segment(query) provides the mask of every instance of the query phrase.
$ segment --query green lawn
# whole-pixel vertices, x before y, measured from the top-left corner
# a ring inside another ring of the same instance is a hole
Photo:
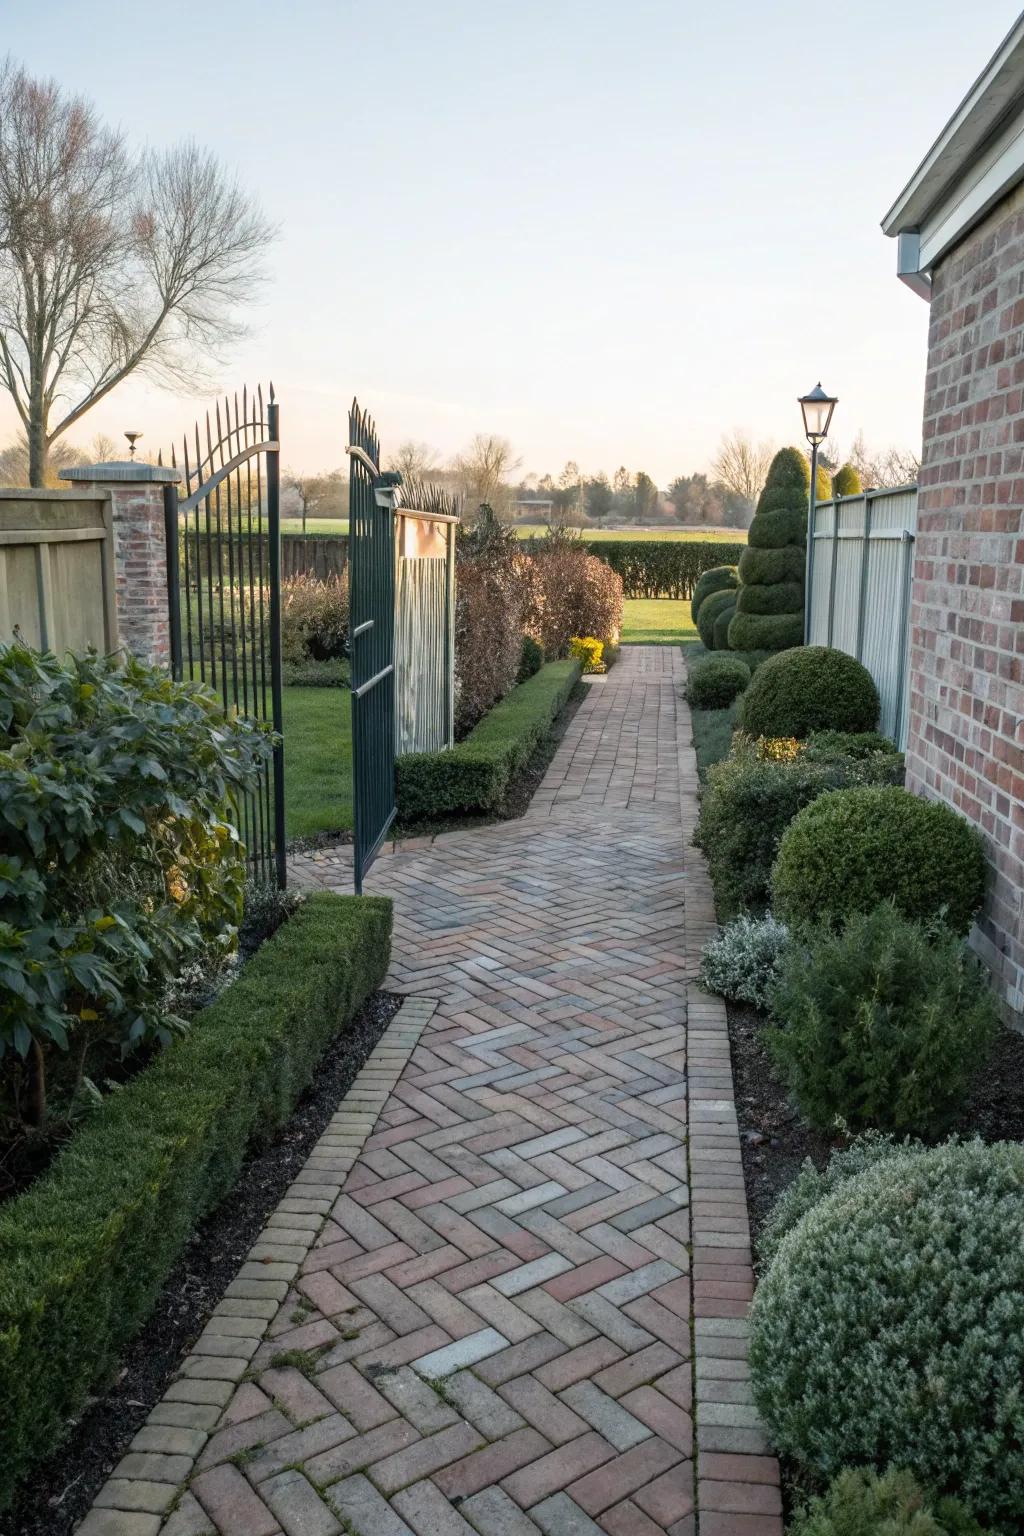
[[[692,622],[689,600],[653,599],[625,600],[621,639],[623,644],[682,644],[696,639],[697,632]]]
[[[350,695],[347,689],[288,687],[283,690],[287,837],[291,838],[308,837],[319,833],[347,830],[352,827],[352,781]]]
[[[746,542],[746,530],[713,528],[700,529],[667,527],[651,528],[605,528],[591,527],[580,530],[581,537],[586,540],[627,540],[680,542],[698,540],[711,540],[729,542]],[[349,534],[348,520],[331,518],[307,518],[306,535]],[[516,524],[515,531],[520,538],[542,537],[547,531],[544,524]],[[281,522],[282,534],[302,534],[302,522],[300,517],[282,517]]]

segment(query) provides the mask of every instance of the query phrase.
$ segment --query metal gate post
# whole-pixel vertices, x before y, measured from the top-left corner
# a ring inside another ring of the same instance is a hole
[[[267,427],[270,444],[267,451],[267,507],[269,555],[270,601],[269,609],[272,710],[272,723],[277,739],[274,749],[274,819],[276,876],[278,888],[284,890],[287,883],[287,866],[285,838],[282,651],[281,618],[280,452],[279,409],[271,385],[267,413]]]
[[[181,681],[183,671],[179,555],[179,519],[178,508],[179,496],[177,486],[169,483],[164,485],[163,492],[169,623],[170,661],[172,677],[176,681]]]

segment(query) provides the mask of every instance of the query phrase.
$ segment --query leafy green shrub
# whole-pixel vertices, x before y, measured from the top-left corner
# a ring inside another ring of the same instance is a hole
[[[621,540],[596,540],[583,544],[587,552],[609,566],[621,578],[625,598],[657,598],[692,599],[698,582],[711,568],[736,565],[747,545],[716,540],[659,540],[625,539]]]
[[[706,650],[714,650],[714,625],[721,613],[733,607],[735,603],[735,593],[730,590],[721,590],[707,596],[701,605],[697,622],[698,632]]]
[[[741,660],[730,655],[711,655],[693,666],[689,673],[687,684],[687,698],[694,707],[705,709],[719,709],[727,707],[749,684],[751,674],[748,666]]]
[[[696,582],[691,601],[691,619],[696,626],[699,609],[704,599],[713,593],[724,590],[734,590],[738,587],[739,581],[736,565],[717,565],[705,571]]]
[[[930,934],[886,902],[869,914],[852,914],[839,935],[826,928],[813,930],[805,942],[792,945],[784,959],[771,1006],[778,1027],[767,1032],[767,1043],[800,1110],[811,1124],[827,1130],[840,1123],[853,1130],[868,1128],[925,1135],[940,1130],[957,1110],[968,1083],[988,1054],[998,1024],[995,1000],[980,962],[950,933],[940,930]]]
[[[107,1097],[32,1188],[0,1209],[0,1508],[34,1463],[53,1453],[94,1385],[108,1376],[121,1350],[145,1321],[176,1258],[199,1219],[229,1193],[251,1141],[267,1139],[284,1125],[326,1046],[383,978],[388,963],[391,911],[388,901],[317,893],[255,954],[236,982],[196,1019],[190,1031],[122,1089]]]
[[[767,1007],[784,957],[790,943],[789,930],[770,915],[762,919],[742,915],[728,924],[703,950],[699,981],[706,990],[763,1009]]]
[[[208,945],[225,952],[234,947],[244,884],[244,854],[232,821],[231,798],[254,783],[259,764],[270,753],[269,739],[241,720],[226,722],[215,699],[199,685],[178,683],[130,658],[83,656],[62,661],[19,644],[0,646],[0,1045],[8,1114],[39,1127],[47,1112],[47,1080],[57,1059],[72,1049],[81,1074],[89,1051],[120,1057],[153,1040],[166,1043],[174,1024],[161,1010],[160,999],[169,977]]]
[[[524,632],[534,631],[534,566],[511,529],[504,527],[488,508],[471,530],[460,528],[456,546],[457,574],[455,628],[455,731],[458,738],[464,737],[484,714],[516,685],[522,660]]]
[[[750,736],[805,738],[813,732],[827,730],[847,733],[872,732],[878,723],[879,695],[869,672],[853,656],[830,647],[808,646],[787,651],[764,662],[746,695],[741,716],[743,728]]]
[[[580,676],[580,664],[574,659],[546,664],[535,676],[519,686],[489,712],[466,739],[447,752],[404,755],[396,760],[396,792],[399,815],[404,821],[443,818],[448,816],[493,811],[500,805],[515,775],[525,766],[534,750],[546,738]]]
[[[544,664],[544,655],[543,650],[539,643],[530,635],[523,635],[520,662],[517,682],[522,683],[537,673]]]
[[[825,1168],[820,1170],[807,1157],[797,1175],[776,1200],[759,1234],[757,1248],[762,1267],[767,1267],[773,1260],[781,1243],[811,1209],[844,1184],[878,1163],[902,1153],[925,1150],[921,1143],[907,1138],[901,1141],[881,1132],[869,1131],[855,1138],[845,1147],[833,1152]]]
[[[863,490],[860,474],[851,464],[847,463],[840,467],[832,478],[832,495],[842,497],[860,494]]]
[[[774,455],[749,532],[749,547],[746,558],[741,560],[737,607],[728,640],[733,649],[781,649],[800,644],[803,638],[804,569],[810,478],[809,466],[801,450],[786,447]],[[772,551],[773,560],[760,560],[761,551]],[[781,558],[775,552],[787,551]]]
[[[729,630],[732,619],[735,613],[735,602],[724,607],[715,620],[712,632],[712,643],[714,651],[729,651]]]
[[[292,665],[341,659],[347,655],[349,639],[349,593],[347,567],[342,576],[323,581],[309,575],[295,576],[281,583],[281,614],[282,660]]]
[[[911,1466],[925,1486],[957,1495],[969,1510],[999,1531],[1018,1532],[1024,1519],[1024,1436],[1021,1432],[1024,1343],[1024,1146],[975,1142],[896,1152],[843,1184],[812,1207],[780,1244],[755,1294],[751,1315],[750,1361],[755,1399],[778,1449],[830,1478],[848,1465]]]
[[[906,916],[927,922],[944,915],[954,932],[965,934],[983,902],[987,868],[981,838],[963,817],[942,803],[924,800],[898,787],[848,788],[806,806],[783,833],[771,880],[773,907],[790,924],[821,922],[834,925],[851,913],[867,912],[888,899]]]
[[[826,792],[853,785],[894,784],[903,780],[903,758],[893,750],[865,757],[847,756],[838,745],[832,756],[813,761],[794,743],[795,754],[786,761],[766,760],[749,740],[737,739],[730,757],[709,767],[701,801],[697,840],[706,853],[714,886],[719,915],[723,920],[743,910],[761,911],[768,905],[771,874],[783,833],[799,811]]]
[[[923,1492],[911,1473],[901,1470],[890,1470],[881,1475],[869,1469],[847,1469],[834,1480],[825,1494],[798,1512],[788,1528],[790,1536],[984,1536],[982,1529],[958,1500],[943,1497],[936,1503]]]
[[[830,761],[839,755],[861,761],[871,760],[880,754],[890,757],[898,757],[902,764],[903,756],[889,739],[877,731],[847,732],[834,730],[814,731],[803,744],[804,755],[808,761]]]

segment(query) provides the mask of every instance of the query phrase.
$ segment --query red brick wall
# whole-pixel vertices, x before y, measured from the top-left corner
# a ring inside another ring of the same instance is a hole
[[[1024,932],[1021,913],[1024,882],[1024,399],[1024,189],[1005,200],[934,271],[924,412],[924,437],[911,617],[909,787],[952,804],[978,826],[985,840],[993,871],[987,907],[974,937],[976,945],[994,971],[1008,1008],[1024,1013]]]

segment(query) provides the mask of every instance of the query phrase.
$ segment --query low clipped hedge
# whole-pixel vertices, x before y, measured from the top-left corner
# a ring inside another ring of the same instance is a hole
[[[697,709],[724,709],[749,685],[751,674],[749,666],[742,659],[726,654],[714,654],[695,664],[690,671],[687,683],[687,700]]]
[[[784,829],[771,879],[773,911],[792,926],[819,922],[835,926],[852,913],[869,912],[882,902],[892,900],[903,915],[926,922],[942,917],[954,932],[965,935],[985,899],[986,865],[981,837],[959,813],[938,801],[926,801],[899,787],[846,788],[808,803]]]
[[[923,1485],[939,1494],[953,1494],[992,1531],[1019,1533],[1024,1526],[1024,1443],[1021,1399],[1024,1353],[1024,1146],[976,1141],[928,1148],[902,1147],[825,1193],[784,1236],[757,1288],[751,1311],[750,1361],[754,1398],[777,1448],[827,1479],[849,1465],[910,1467]]]
[[[493,707],[462,742],[444,752],[408,754],[396,760],[396,793],[399,818],[406,822],[493,811],[499,806],[515,774],[525,766],[536,747],[546,738],[554,721],[564,707],[582,672],[578,660],[570,659],[547,664]]]
[[[699,609],[705,598],[718,591],[729,590],[735,591],[739,584],[739,578],[736,566],[722,565],[706,570],[696,583],[691,601],[691,618],[696,626]]]
[[[854,733],[873,731],[879,720],[879,694],[870,673],[857,659],[838,649],[820,646],[802,646],[784,652],[764,663],[744,698],[741,723],[746,732],[755,737],[794,737],[801,740],[815,731],[830,730]],[[759,589],[769,593],[780,591],[780,586]]]
[[[705,572],[717,567],[736,566],[747,544],[713,540],[654,540],[640,538],[617,540],[594,540],[586,543],[587,552],[608,564],[622,579],[624,598],[656,598],[692,599],[698,582]]]
[[[171,1268],[196,1225],[232,1188],[249,1145],[284,1125],[327,1045],[384,977],[390,951],[391,905],[388,900],[313,894],[258,952],[223,995],[197,1016],[188,1034],[123,1088],[110,1094],[32,1188],[0,1209],[0,1508],[36,1462],[52,1453],[94,1386],[106,1376],[149,1314]]]

